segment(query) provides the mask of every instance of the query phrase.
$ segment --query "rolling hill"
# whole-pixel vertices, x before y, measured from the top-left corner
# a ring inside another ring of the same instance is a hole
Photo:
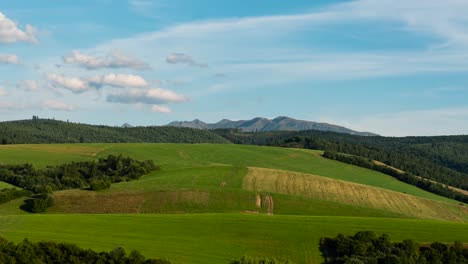
[[[161,170],[142,177],[138,180],[114,184],[108,189],[96,192],[85,190],[68,190],[54,192],[55,204],[47,214],[32,215],[19,209],[24,199],[19,199],[0,205],[0,235],[17,242],[27,237],[33,240],[52,240],[69,242],[99,250],[109,250],[117,246],[139,250],[148,257],[165,257],[176,263],[225,263],[242,255],[267,256],[292,260],[296,263],[321,263],[321,258],[317,246],[320,236],[333,236],[339,233],[350,234],[360,230],[372,230],[378,233],[387,233],[398,239],[412,238],[420,242],[438,241],[449,242],[456,240],[468,242],[468,208],[458,202],[427,192],[378,172],[323,158],[320,151],[230,144],[57,144],[53,145],[0,145],[0,161],[9,164],[31,163],[38,167],[74,161],[92,160],[112,154],[121,154],[141,160],[151,159],[161,166]]]
[[[209,131],[189,128],[163,127],[149,126],[151,127],[116,127],[97,125],[91,125],[59,121],[48,119],[35,119],[31,120],[25,120],[4,122],[0,122],[0,144],[26,144],[55,143],[116,143],[120,142],[147,143],[229,143],[229,141]]]
[[[311,121],[299,120],[288,117],[281,116],[271,119],[263,118],[259,117],[248,120],[230,121],[232,120],[225,119],[213,124],[203,122],[197,119],[192,121],[175,121],[168,124],[166,126],[181,127],[186,127],[202,129],[238,129],[245,132],[282,131],[299,131],[308,130],[327,131],[364,136],[376,136],[376,134],[365,132],[358,132],[344,127],[331,124],[314,122]]]

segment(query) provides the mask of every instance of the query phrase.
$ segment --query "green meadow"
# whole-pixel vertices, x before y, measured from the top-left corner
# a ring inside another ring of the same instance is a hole
[[[333,236],[339,233],[352,234],[361,230],[372,230],[378,233],[389,233],[396,241],[410,237],[419,242],[429,242],[435,239],[444,242],[451,242],[458,240],[468,242],[468,225],[459,223],[379,218],[344,217],[278,216],[235,214],[208,214],[156,215],[149,215],[38,215],[16,216],[0,216],[0,234],[15,241],[19,241],[26,237],[35,240],[55,240],[76,243],[81,246],[101,250],[108,250],[118,246],[125,246],[128,250],[137,249],[148,257],[164,257],[176,263],[227,263],[231,260],[243,255],[258,256],[274,256],[278,258],[293,260],[297,263],[320,263],[321,259],[318,250],[318,241],[321,236]]]
[[[456,240],[468,242],[468,208],[460,203],[422,190],[381,173],[323,158],[320,151],[224,144],[59,144],[55,145],[18,145],[0,146],[0,163],[9,164],[31,163],[39,168],[74,161],[91,160],[111,154],[129,156],[141,160],[152,159],[162,168],[135,181],[113,184],[110,189],[100,191],[74,190],[58,191],[54,193],[56,204],[45,214],[30,215],[19,208],[25,199],[19,199],[0,205],[0,236],[17,241],[24,239],[64,241],[99,250],[109,250],[117,246],[124,246],[127,250],[137,249],[149,257],[164,257],[176,263],[226,263],[243,255],[275,257],[281,259],[290,259],[297,263],[318,263],[322,261],[318,248],[319,237],[333,236],[339,233],[351,234],[357,231],[366,230],[390,234],[393,239],[413,239],[420,242],[452,242]]]

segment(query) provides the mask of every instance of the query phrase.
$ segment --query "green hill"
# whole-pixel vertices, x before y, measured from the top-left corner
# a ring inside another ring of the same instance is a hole
[[[372,230],[378,233],[387,233],[396,239],[410,238],[420,242],[452,242],[456,240],[468,242],[468,209],[457,202],[419,189],[378,172],[323,158],[320,151],[227,144],[113,144],[0,145],[0,161],[8,164],[31,163],[38,167],[75,161],[95,159],[113,154],[120,154],[142,160],[152,159],[161,169],[134,181],[113,184],[110,189],[95,192],[86,190],[70,190],[54,192],[55,204],[46,214],[32,215],[19,209],[25,199],[19,199],[0,205],[0,235],[15,241],[28,237],[33,240],[52,240],[75,243],[98,250],[110,250],[117,246],[124,246],[127,250],[138,249],[148,257],[165,257],[177,263],[226,263],[243,255],[266,256],[292,260],[298,263],[321,263],[321,258],[318,249],[318,239],[323,236],[334,236],[340,233],[351,234],[361,230]]]
[[[366,137],[339,133],[316,131],[275,131],[251,133],[225,129],[219,129],[214,132],[237,144],[245,144],[316,149],[332,152],[344,153],[379,161],[412,174],[461,189],[468,190],[468,135],[451,136],[413,137],[390,137],[372,136]]]
[[[4,122],[0,122],[0,144],[29,144],[52,143],[111,143],[124,142],[147,143],[229,143],[229,141],[209,131],[187,128],[163,127],[157,127],[153,126],[147,127],[115,127],[72,123],[47,119],[35,119],[31,120],[27,120]]]

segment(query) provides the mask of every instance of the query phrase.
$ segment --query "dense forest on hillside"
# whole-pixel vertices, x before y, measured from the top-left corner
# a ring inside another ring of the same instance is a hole
[[[378,171],[391,176],[403,182],[408,183],[424,190],[446,197],[463,202],[468,204],[468,196],[460,192],[455,191],[439,183],[424,179],[407,172],[402,172],[395,169],[386,165],[377,164],[371,160],[363,157],[346,154],[342,154],[334,152],[324,151],[323,157],[358,166]]]
[[[40,119],[35,117],[31,120],[0,122],[0,144],[29,144],[52,143],[230,143],[227,140],[209,131],[189,128],[167,127],[159,127],[155,126],[143,127],[118,127],[102,126],[82,124],[59,121],[48,119]]]
[[[223,130],[212,130],[235,144],[245,144],[302,148],[313,149],[350,154],[380,161],[386,164],[419,176],[466,190],[468,190],[468,136],[409,137],[400,138],[386,137],[370,137],[356,136],[332,132],[310,131],[291,132],[287,131],[244,133],[237,130]]]

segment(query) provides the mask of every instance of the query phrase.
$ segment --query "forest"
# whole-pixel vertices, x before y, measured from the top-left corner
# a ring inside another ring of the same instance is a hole
[[[468,190],[468,136],[409,137],[398,138],[375,136],[368,137],[329,132],[313,131],[281,131],[248,133],[237,130],[223,129],[212,131],[236,144],[244,144],[314,149],[349,154],[379,161],[412,174],[461,189]]]
[[[189,128],[146,126],[148,127],[116,127],[96,125],[91,125],[68,122],[58,121],[50,119],[41,119],[35,116],[30,120],[0,122],[0,144],[36,144],[59,143],[230,143],[227,140],[209,131]]]
[[[137,179],[146,174],[159,169],[152,160],[140,161],[128,157],[109,155],[108,157],[99,159],[95,161],[74,162],[57,166],[49,166],[44,169],[36,169],[32,164],[12,165],[0,165],[0,180],[24,189],[25,190],[5,189],[0,191],[0,204],[17,198],[27,196],[34,192],[22,207],[23,210],[35,213],[43,212],[55,204],[51,195],[52,191],[78,188],[83,189],[88,189],[94,191],[108,188],[114,183],[133,180]]]
[[[405,263],[410,264],[459,264],[468,262],[468,249],[464,247],[461,242],[456,242],[452,245],[435,242],[428,245],[419,245],[411,240],[405,240],[401,242],[392,242],[390,236],[385,233],[378,237],[374,232],[368,231],[361,231],[352,236],[345,236],[341,234],[333,238],[326,237],[320,238],[319,248],[325,260],[325,264],[401,264]]]
[[[151,160],[141,161],[128,157],[110,155],[105,158],[100,158],[96,161],[71,162],[72,163],[55,166],[49,166],[44,169],[36,169],[32,164],[12,165],[0,165],[0,180],[8,183],[36,193],[50,193],[51,191],[80,188],[88,188],[92,190],[104,189],[108,184],[137,179],[143,175],[160,168]]]
[[[456,191],[454,191],[445,186],[441,184],[418,177],[410,173],[405,172],[401,172],[391,167],[374,163],[372,160],[357,156],[325,151],[323,157],[358,166],[378,171],[391,176],[403,182],[416,186],[421,189],[465,203],[468,203],[468,196]]]
[[[99,252],[89,249],[84,249],[72,244],[49,242],[32,242],[26,239],[17,244],[8,241],[0,237],[0,263],[7,264],[25,264],[36,263],[61,264],[65,263],[74,264],[170,264],[170,261],[159,259],[147,259],[139,251],[131,251],[128,255],[124,248],[118,247],[109,252]]]

